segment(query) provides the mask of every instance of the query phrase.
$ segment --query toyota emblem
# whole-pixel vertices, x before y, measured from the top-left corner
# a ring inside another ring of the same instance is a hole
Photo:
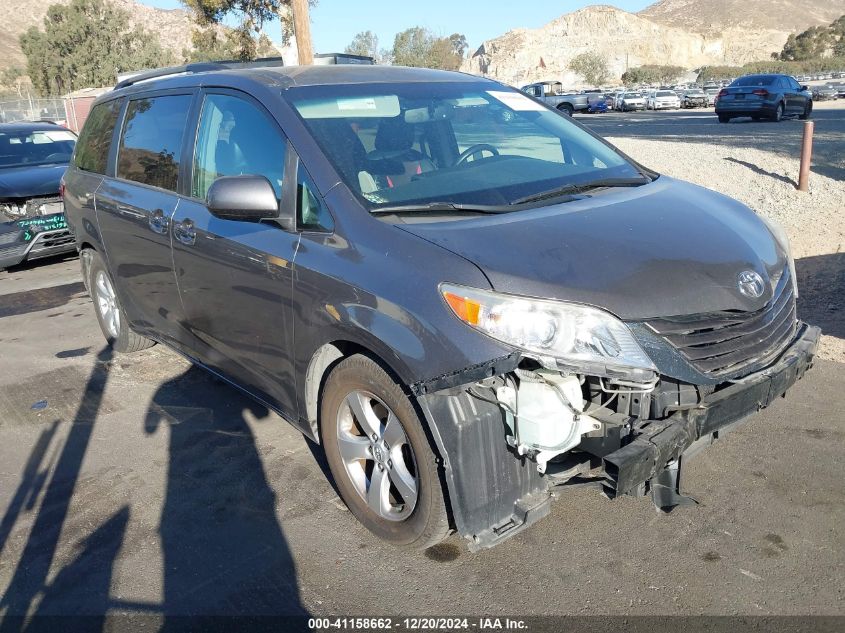
[[[764,280],[758,273],[754,271],[747,270],[740,273],[738,277],[738,288],[741,294],[747,297],[754,299],[761,297],[765,288]]]

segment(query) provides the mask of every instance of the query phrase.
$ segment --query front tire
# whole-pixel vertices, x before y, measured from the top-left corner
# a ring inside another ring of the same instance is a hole
[[[394,545],[410,549],[425,549],[438,543],[449,534],[449,522],[437,459],[424,428],[412,404],[399,385],[374,361],[364,355],[356,355],[343,360],[333,369],[325,383],[321,405],[320,432],[328,463],[340,494],[352,514],[371,532]]]
[[[718,114],[718,119],[719,123],[729,123],[731,118],[730,116],[723,114]]]
[[[806,120],[810,119],[812,113],[813,107],[813,103],[810,99],[805,106],[804,112],[798,117],[802,120]]]
[[[83,261],[87,261],[87,287],[94,303],[95,313],[102,332],[108,343],[115,351],[122,353],[129,353],[139,351],[153,346],[155,342],[132,331],[129,326],[125,314],[120,305],[112,279],[100,255],[96,251],[92,251],[83,257]]]

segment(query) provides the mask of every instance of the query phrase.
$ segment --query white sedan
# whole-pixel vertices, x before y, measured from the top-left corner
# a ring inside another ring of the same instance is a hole
[[[676,109],[680,108],[680,99],[675,92],[668,90],[656,90],[650,92],[647,99],[646,106],[647,109],[655,110],[664,109]]]

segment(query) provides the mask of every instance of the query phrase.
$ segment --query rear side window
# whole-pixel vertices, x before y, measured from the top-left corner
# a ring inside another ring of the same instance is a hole
[[[215,179],[222,176],[249,175],[264,175],[271,183],[280,200],[284,169],[286,140],[277,124],[257,106],[244,99],[230,95],[210,94],[204,100],[194,159],[191,196],[204,199],[209,188]]]
[[[89,114],[77,143],[73,164],[79,169],[100,174],[105,174],[110,146],[120,109],[120,100],[116,99],[111,101],[94,106]]]
[[[183,136],[192,99],[191,95],[168,95],[156,97],[137,99],[129,102],[118,156],[117,177],[173,191],[177,189],[177,184]]]

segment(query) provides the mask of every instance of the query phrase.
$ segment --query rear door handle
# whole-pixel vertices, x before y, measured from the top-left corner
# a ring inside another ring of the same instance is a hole
[[[160,209],[156,209],[149,215],[149,226],[156,234],[166,234],[168,230],[169,221],[167,217],[165,217],[164,212]]]
[[[175,238],[183,244],[189,246],[194,245],[196,240],[196,231],[195,226],[192,220],[187,218],[176,224],[175,224],[173,232]]]

